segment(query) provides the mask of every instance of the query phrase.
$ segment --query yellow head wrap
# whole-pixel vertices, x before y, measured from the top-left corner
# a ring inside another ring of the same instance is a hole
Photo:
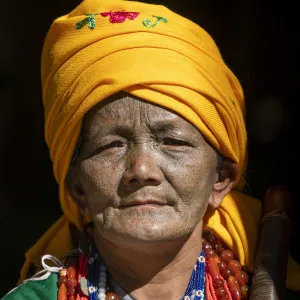
[[[59,18],[52,25],[46,39],[42,59],[43,100],[45,109],[45,130],[46,140],[49,147],[55,176],[60,188],[60,200],[64,215],[37,243],[26,255],[27,259],[21,274],[24,278],[30,262],[38,263],[42,254],[46,252],[58,256],[63,256],[71,247],[68,223],[74,224],[82,230],[83,221],[78,209],[68,194],[64,184],[66,176],[80,132],[82,120],[86,112],[97,103],[121,90],[172,110],[183,116],[197,127],[215,149],[224,156],[230,158],[238,164],[239,172],[234,191],[227,196],[218,210],[205,218],[205,223],[216,231],[227,244],[238,256],[243,265],[252,271],[260,213],[260,205],[258,201],[244,195],[237,190],[243,186],[242,174],[245,168],[246,154],[246,132],[244,122],[244,99],[242,89],[238,81],[225,64],[212,38],[199,26],[162,6],[122,0],[85,0],[69,14]],[[295,282],[289,281],[290,287],[296,287]]]

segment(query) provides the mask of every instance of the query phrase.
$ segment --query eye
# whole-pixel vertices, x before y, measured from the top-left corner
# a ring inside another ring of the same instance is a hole
[[[114,141],[108,145],[106,146],[110,148],[118,147],[122,147],[123,146],[123,142],[121,141]]]
[[[165,145],[176,146],[192,146],[187,141],[175,139],[173,138],[167,138],[163,139],[163,141],[164,146]]]
[[[104,146],[99,148],[99,150],[100,152],[110,149],[123,147],[124,146],[124,142],[120,141],[114,141]]]

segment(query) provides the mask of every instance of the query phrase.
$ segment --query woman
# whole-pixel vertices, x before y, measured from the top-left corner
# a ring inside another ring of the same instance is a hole
[[[42,254],[52,254],[43,258],[43,267],[50,272],[39,273],[38,280],[27,281],[3,299],[106,299],[229,299],[247,298],[248,275],[243,271],[252,272],[260,213],[260,202],[243,194],[243,174],[246,163],[246,133],[244,121],[244,99],[240,84],[225,64],[213,40],[202,28],[162,6],[126,1],[86,0],[69,14],[57,19],[50,29],[45,42],[42,60],[43,99],[45,110],[46,139],[49,146],[55,175],[60,187],[60,199],[64,215],[37,243],[26,255],[27,259],[21,273],[22,281],[40,264]],[[288,277],[287,286],[295,290],[299,288],[299,269],[294,265],[295,272]],[[85,231],[89,241],[87,248],[79,233],[74,228]],[[202,237],[204,226],[214,231],[208,232]],[[56,265],[46,264],[46,258],[53,261]],[[80,252],[69,252],[78,247]]]

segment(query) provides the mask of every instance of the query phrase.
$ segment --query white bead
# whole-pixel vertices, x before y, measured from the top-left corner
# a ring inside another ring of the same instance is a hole
[[[195,289],[192,291],[191,300],[194,300],[196,295],[194,294],[196,294],[196,290]]]
[[[98,295],[98,299],[101,300],[105,300],[106,298],[106,297],[105,293],[99,293]]]
[[[104,293],[105,295],[106,291],[106,288],[102,287],[101,286],[98,290],[99,293]]]
[[[101,288],[105,288],[106,287],[106,283],[104,282],[99,282],[98,287]]]
[[[99,280],[99,282],[103,282],[106,283],[107,279],[104,277],[100,277]]]
[[[106,271],[108,269],[103,265],[100,266],[100,271]]]
[[[101,276],[99,277],[105,277],[105,279],[107,275],[106,272],[102,271],[101,271],[99,275]]]

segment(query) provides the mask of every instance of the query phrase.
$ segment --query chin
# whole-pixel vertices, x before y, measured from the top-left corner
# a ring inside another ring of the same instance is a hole
[[[150,232],[149,231],[145,232],[142,230],[140,230],[136,232],[126,233],[114,231],[106,231],[102,233],[104,237],[112,241],[116,241],[126,243],[138,244],[153,243],[161,243],[169,241],[175,240],[185,235],[183,234],[182,234],[163,235],[156,231]]]
[[[178,239],[191,234],[195,226],[187,226],[185,225],[183,229],[182,227],[183,222],[179,222],[178,226],[174,226],[174,222],[163,222],[157,223],[147,222],[143,222],[127,223],[120,222],[118,223],[113,223],[113,226],[106,226],[102,223],[97,226],[100,231],[100,234],[110,241],[129,243],[135,243],[139,244],[144,243],[157,243],[171,241]]]

